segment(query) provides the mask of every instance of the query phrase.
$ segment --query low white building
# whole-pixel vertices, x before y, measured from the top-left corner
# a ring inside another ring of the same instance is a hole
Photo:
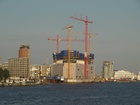
[[[30,65],[30,78],[33,79],[40,79],[41,77],[45,77],[50,74],[50,66],[46,65],[37,65],[35,64],[33,65],[34,64]]]
[[[139,73],[137,77],[137,81],[138,79],[140,82],[140,70]]]
[[[37,78],[35,79],[39,78],[39,71],[40,73],[39,69],[39,65],[37,65],[33,64],[35,65],[30,65],[30,78],[32,79],[34,79]]]
[[[134,73],[133,73],[129,71],[121,70],[119,70],[115,72],[114,75],[114,79],[134,79]]]

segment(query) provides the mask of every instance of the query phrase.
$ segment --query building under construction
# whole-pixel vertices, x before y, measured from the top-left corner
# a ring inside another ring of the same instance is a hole
[[[71,41],[72,41],[70,36],[71,28],[73,28],[73,26],[71,25],[69,25],[63,29],[68,29],[68,33],[66,41],[68,41],[68,46],[67,50],[62,50],[59,54],[58,50],[58,46],[56,53],[53,53],[53,59],[54,61],[51,67],[50,77],[55,77],[57,79],[61,79],[65,81],[66,82],[88,82],[93,80],[95,76],[94,61],[94,54],[91,54],[91,50],[89,53],[88,50],[88,23],[93,23],[92,21],[88,21],[88,17],[86,15],[86,19],[79,18],[75,17],[69,17],[75,19],[75,20],[79,20],[85,23],[85,49],[84,54],[79,52],[80,51],[71,50],[70,47]],[[57,42],[59,41],[57,40],[56,40]]]
[[[87,75],[85,78],[85,73],[84,68],[85,64],[84,63],[84,54],[79,52],[80,51],[70,50],[70,62],[68,62],[68,50],[63,50],[59,53],[53,53],[53,60],[54,60],[52,65],[51,68],[50,76],[52,77],[56,77],[60,78],[66,82],[87,82],[92,81],[95,76],[94,63],[93,64],[94,60],[94,54],[89,54],[88,57],[88,62],[87,69],[86,73]]]

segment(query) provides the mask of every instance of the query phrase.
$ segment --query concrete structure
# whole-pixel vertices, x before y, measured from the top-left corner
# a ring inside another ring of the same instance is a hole
[[[134,79],[134,73],[133,73],[129,71],[121,70],[117,70],[119,71],[116,71],[114,75],[114,79]]]
[[[54,55],[53,54],[54,62],[51,66],[51,69],[50,76],[54,77],[53,76],[65,77],[63,78],[68,82],[75,82],[80,80],[82,82],[85,80],[92,80],[95,76],[94,63],[93,65],[94,55],[95,54],[89,55],[87,69],[88,67],[87,78],[84,77],[84,54],[79,53],[79,51],[75,51],[71,50],[70,53],[71,51],[70,56],[70,73],[68,77],[68,58],[66,49],[65,51],[64,51],[65,50],[61,51],[61,53]]]
[[[20,58],[25,57],[29,57],[30,55],[30,47],[27,45],[21,45],[19,50],[19,54],[18,57]]]
[[[71,67],[70,72],[70,79],[85,79],[84,76],[84,61],[78,61],[77,59],[77,62],[73,63],[70,64],[70,69]],[[60,61],[56,63],[55,63],[51,66],[52,70],[51,68],[51,76],[62,76],[67,79],[68,77],[68,63],[60,63]],[[88,76],[88,79],[90,79],[94,78],[95,75],[94,70],[94,65],[88,65],[88,74],[87,72]],[[82,63],[79,63],[80,62]]]
[[[24,57],[20,58],[16,58],[8,59],[8,68],[10,75],[10,77],[18,77],[25,78],[29,78],[29,70],[30,66],[29,68],[30,62],[28,61],[30,61],[28,57]]]
[[[103,72],[103,78],[109,80],[107,79],[111,79],[113,76],[114,63],[110,61],[104,61],[103,64],[103,69],[102,74]]]

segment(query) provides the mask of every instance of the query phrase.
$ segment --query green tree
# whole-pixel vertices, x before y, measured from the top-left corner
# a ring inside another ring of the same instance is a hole
[[[3,70],[4,69],[0,68],[0,83],[3,78]]]
[[[5,83],[6,81],[6,79],[10,77],[9,71],[6,69],[4,69],[3,72],[3,76]]]

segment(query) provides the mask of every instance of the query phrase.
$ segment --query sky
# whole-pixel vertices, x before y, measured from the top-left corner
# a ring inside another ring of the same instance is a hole
[[[18,57],[18,50],[21,45],[30,45],[31,64],[42,64],[46,63],[51,65],[53,61],[52,53],[56,51],[56,41],[48,41],[48,38],[56,38],[56,34],[61,38],[67,38],[68,30],[64,30],[63,28],[69,25],[73,25],[73,28],[71,30],[71,38],[76,38],[81,40],[85,39],[83,34],[85,31],[85,23],[81,21],[75,20],[70,18],[70,16],[76,16],[74,17],[85,19],[87,15],[89,20],[94,22],[88,25],[88,31],[93,33],[92,42],[92,51],[95,55],[95,65],[96,73],[99,74],[102,70],[103,61],[110,61],[114,62],[114,70],[125,70],[137,73],[140,71],[140,18],[140,0],[0,0],[0,57],[2,57],[1,62],[5,62],[9,59]],[[84,53],[84,42],[71,42],[71,50],[76,50]],[[59,51],[67,49],[67,42],[61,40],[59,46]]]

